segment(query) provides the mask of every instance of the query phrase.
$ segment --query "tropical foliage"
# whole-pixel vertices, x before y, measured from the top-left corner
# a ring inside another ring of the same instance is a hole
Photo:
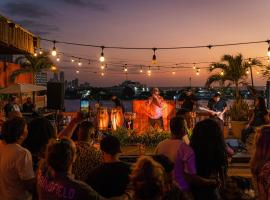
[[[53,64],[50,58],[49,57],[48,53],[42,53],[44,54],[39,54],[35,56],[31,54],[28,54],[21,56],[18,57],[15,62],[21,66],[21,68],[17,70],[16,70],[9,76],[9,80],[12,82],[14,82],[17,76],[18,76],[21,74],[28,73],[32,73],[34,78],[35,74],[37,73],[47,69],[51,68],[52,64]]]
[[[247,60],[243,58],[242,54],[239,54],[235,56],[226,54],[221,58],[221,62],[213,63],[210,65],[209,70],[211,72],[216,72],[209,76],[206,82],[206,87],[210,87],[212,83],[218,82],[221,86],[226,87],[233,85],[235,86],[235,95],[237,99],[240,97],[239,92],[239,87],[242,83],[242,85],[246,85],[248,84],[246,80],[249,73],[249,69],[255,66],[260,66],[262,65],[260,61],[256,59],[249,59]]]
[[[159,132],[158,132],[154,130],[150,130],[144,133],[140,134],[137,133],[133,130],[129,130],[125,128],[119,128],[111,133],[110,133],[118,138],[122,146],[125,146],[138,144],[142,144],[149,147],[153,147],[157,146],[158,143],[170,137],[170,133],[165,131]]]
[[[244,100],[240,98],[241,99],[236,100],[232,105],[231,107],[230,105],[230,109],[229,113],[232,121],[246,121],[248,120],[249,112],[249,106]]]

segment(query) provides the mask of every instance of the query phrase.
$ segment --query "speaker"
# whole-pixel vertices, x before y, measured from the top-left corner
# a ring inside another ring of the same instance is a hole
[[[52,109],[59,110],[63,110],[64,108],[64,83],[62,82],[47,82],[47,108]]]

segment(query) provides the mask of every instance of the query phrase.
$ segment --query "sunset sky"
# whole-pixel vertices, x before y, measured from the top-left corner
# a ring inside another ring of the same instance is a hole
[[[216,0],[45,0],[0,0],[0,13],[20,24],[34,33],[46,38],[64,41],[109,46],[146,47],[161,47],[184,46],[216,44],[265,40],[270,39],[269,12],[270,0],[226,0],[222,1]],[[78,77],[81,82],[87,81],[96,86],[107,86],[119,84],[126,78],[120,65],[123,64],[150,65],[153,52],[149,50],[140,51],[136,50],[117,50],[105,49],[104,53],[110,70],[101,78],[99,66],[96,62],[89,65],[85,61],[78,74],[74,73],[79,69],[69,62],[62,62],[58,65],[60,69],[65,71],[65,75],[68,80]],[[268,44],[260,44],[225,47],[220,47],[209,49],[160,50],[156,53],[159,66],[172,66],[177,63],[211,61],[218,61],[223,54],[233,54],[242,53],[245,58],[266,56]],[[192,85],[196,86],[203,85],[208,75],[207,70],[201,70],[200,76],[196,76],[196,72],[192,69],[181,70],[172,75],[172,69],[167,70],[161,69],[149,77],[145,74],[138,74],[139,68],[133,70],[128,75],[128,79],[145,83],[151,86],[184,86],[189,84],[189,77],[192,77]],[[57,50],[76,56],[97,60],[100,54],[100,49],[57,44]],[[265,85],[266,80],[255,74],[255,85]],[[52,49],[52,43],[42,42],[42,48]],[[205,67],[209,64],[201,64],[196,67]],[[119,74],[112,74],[111,70],[118,71]],[[113,65],[112,62],[120,64]],[[182,65],[191,67],[193,65]]]

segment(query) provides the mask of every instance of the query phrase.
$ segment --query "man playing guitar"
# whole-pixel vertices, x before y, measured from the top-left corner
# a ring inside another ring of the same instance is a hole
[[[224,124],[223,116],[227,110],[227,104],[222,98],[221,100],[221,95],[218,91],[208,102],[208,106],[207,107],[214,112],[210,112],[211,116],[216,118],[221,126],[222,130],[223,130]]]

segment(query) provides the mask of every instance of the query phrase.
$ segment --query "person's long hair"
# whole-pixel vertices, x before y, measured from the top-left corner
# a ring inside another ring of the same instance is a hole
[[[198,122],[193,130],[193,133],[191,137],[191,146],[195,152],[197,172],[199,176],[208,177],[212,174],[220,172],[224,166],[225,170],[227,167],[227,157],[223,135],[220,127],[217,122],[211,119],[208,119]]]
[[[130,177],[131,183],[134,189],[135,197],[142,200],[154,200],[161,199],[164,194],[165,190],[165,172],[162,166],[151,158],[146,156],[139,158],[137,162],[134,165],[133,170]]]
[[[259,172],[266,162],[270,161],[270,126],[264,126],[257,130],[258,137],[257,138],[255,152],[251,161],[251,168],[252,172],[254,175],[258,175]]]
[[[267,109],[266,105],[265,100],[263,97],[259,96],[255,98],[258,100],[258,105],[256,105],[256,108],[259,110],[266,110]]]

